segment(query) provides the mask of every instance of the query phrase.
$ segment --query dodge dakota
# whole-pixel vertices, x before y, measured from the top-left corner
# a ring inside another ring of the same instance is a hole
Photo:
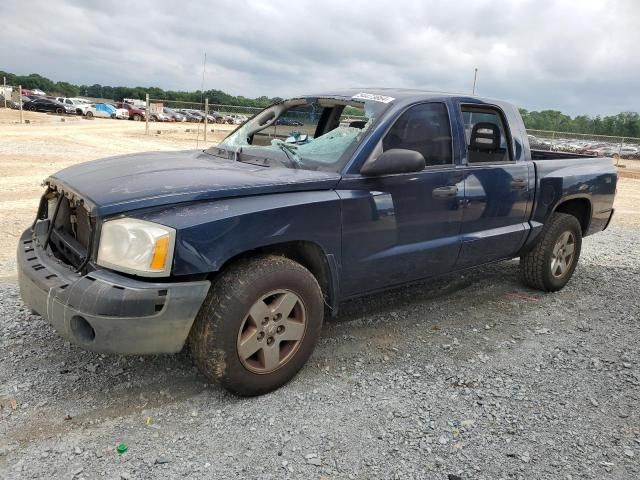
[[[325,314],[335,314],[341,301],[414,282],[435,281],[441,275],[519,256],[522,281],[541,291],[558,291],[570,280],[578,263],[583,237],[606,229],[612,218],[617,175],[610,159],[531,150],[519,111],[509,103],[471,96],[393,89],[366,89],[300,96],[275,103],[237,128],[218,145],[203,151],[154,152],[114,157],[71,166],[49,177],[33,223],[22,235],[18,246],[19,284],[24,303],[51,323],[60,335],[83,348],[97,352],[121,354],[177,353],[188,343],[195,363],[206,376],[239,395],[257,395],[276,389],[294,377],[313,352]],[[281,118],[296,119],[295,127],[277,120]]]

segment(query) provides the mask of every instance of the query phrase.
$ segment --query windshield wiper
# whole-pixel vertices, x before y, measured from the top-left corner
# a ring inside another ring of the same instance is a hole
[[[283,142],[279,142],[277,145],[285,154],[291,166],[296,169],[299,169],[301,165],[300,161],[297,157],[295,153],[295,147],[291,145],[287,144]]]

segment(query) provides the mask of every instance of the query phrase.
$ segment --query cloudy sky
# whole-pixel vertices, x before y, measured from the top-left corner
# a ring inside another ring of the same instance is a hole
[[[201,88],[203,55],[206,51],[207,62],[204,86],[246,96],[285,96],[337,87],[392,86],[470,93],[475,66],[479,69],[478,91],[483,96],[505,98],[529,110],[551,108],[570,113],[606,114],[640,110],[640,1],[636,0],[451,0],[381,1],[377,0],[215,1],[122,0],[102,1],[62,0],[1,0],[0,5],[0,69],[19,74],[37,73],[71,83],[161,87],[167,89],[192,90]]]

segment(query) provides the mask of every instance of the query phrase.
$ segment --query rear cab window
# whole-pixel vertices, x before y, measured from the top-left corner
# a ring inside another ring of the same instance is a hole
[[[495,107],[462,105],[461,110],[464,125],[468,164],[485,163],[500,163],[514,161],[509,145],[510,136],[506,122],[501,111]]]

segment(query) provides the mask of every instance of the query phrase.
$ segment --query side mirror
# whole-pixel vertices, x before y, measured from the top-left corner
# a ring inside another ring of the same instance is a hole
[[[417,151],[405,149],[391,149],[384,152],[377,157],[367,160],[360,170],[361,175],[372,176],[416,172],[423,170],[426,165],[425,159],[423,155]]]

